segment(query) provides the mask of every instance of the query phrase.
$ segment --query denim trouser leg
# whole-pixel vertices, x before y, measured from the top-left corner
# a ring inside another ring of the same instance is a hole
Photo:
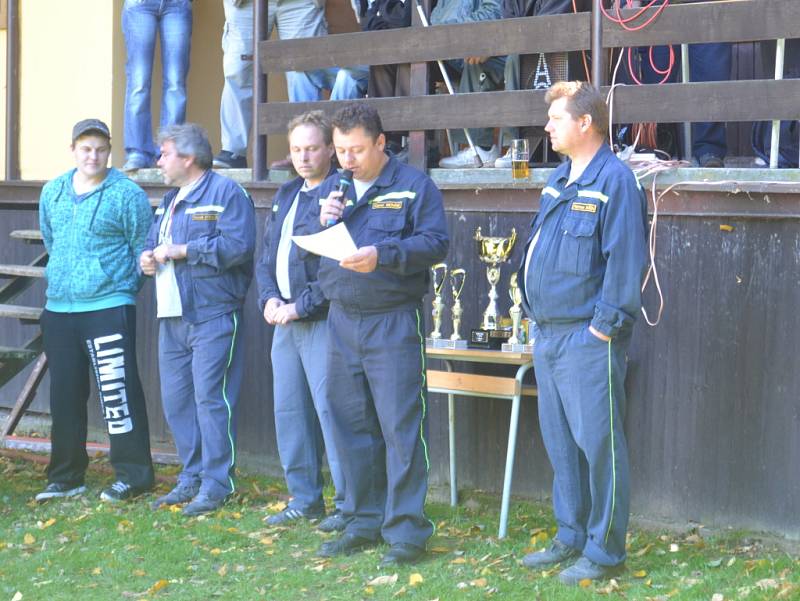
[[[327,35],[328,30],[323,9],[318,8],[312,0],[286,0],[275,7],[279,39],[294,39]],[[317,101],[321,99],[320,88],[315,85],[307,73],[291,71],[286,73],[289,102],[300,102]],[[270,5],[270,11],[274,6]]]
[[[369,67],[365,65],[349,68],[331,68],[334,73],[334,82],[331,91],[330,100],[343,100],[361,98],[365,96],[367,90],[369,78]]]
[[[124,115],[124,141],[127,158],[141,161],[143,165],[153,163],[158,152],[154,143],[150,100],[153,62],[156,34],[161,33],[163,75],[163,95],[161,107],[161,124],[180,122],[184,120],[186,99],[185,82],[188,70],[192,12],[190,0],[126,0],[122,12],[122,29],[126,46],[126,93]]]
[[[184,123],[186,111],[186,81],[189,70],[190,46],[192,31],[192,12],[191,3],[183,0],[174,0],[170,2],[166,2],[159,22],[162,68],[162,97],[160,117],[160,127]]]
[[[328,461],[336,493],[334,503],[338,509],[344,500],[344,480],[331,433],[331,419],[326,390],[326,363],[319,357],[324,355],[327,343],[327,325],[325,320],[317,321],[298,321],[275,327],[271,355],[274,377],[274,411],[278,448],[289,492],[292,497],[289,506],[305,512],[316,513],[323,509],[322,488],[323,484],[321,471],[323,450],[327,450]]]
[[[502,82],[505,62],[505,57],[490,57],[485,63],[478,65],[469,65],[461,59],[447,62],[462,73],[457,86],[457,93],[467,93],[485,91],[493,91],[499,89]],[[493,143],[493,130],[489,128],[469,129],[470,136],[476,145],[490,147]],[[461,129],[450,131],[455,144],[466,144],[466,137]]]
[[[730,43],[709,43],[707,44],[694,44],[689,46],[690,79],[694,82],[723,81],[730,80],[732,55]],[[709,154],[723,159],[727,154],[727,147],[726,126],[724,122],[700,122],[692,124],[692,155],[698,159]]]
[[[240,7],[234,7],[232,0],[224,0],[223,6],[226,20],[222,39],[224,83],[220,106],[221,139],[222,149],[242,156],[246,155],[249,135],[252,124],[252,93],[254,60],[242,60],[242,55],[250,55],[253,51],[253,8],[250,3]]]

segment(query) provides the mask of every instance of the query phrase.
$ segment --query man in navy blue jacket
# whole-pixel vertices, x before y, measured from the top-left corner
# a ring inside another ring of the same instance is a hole
[[[232,180],[211,171],[212,155],[206,132],[199,125],[187,123],[166,128],[159,136],[161,155],[158,162],[166,183],[177,187],[168,192],[157,209],[140,262],[142,273],[155,276],[159,327],[159,357],[162,403],[182,464],[176,488],[153,503],[153,507],[190,502],[183,509],[183,515],[194,516],[217,510],[234,490],[236,409],[244,366],[243,347],[240,339],[242,306],[252,276],[255,241],[255,215],[252,201],[242,187]]]
[[[347,488],[343,512],[347,523],[344,535],[321,546],[319,556],[348,555],[376,543],[381,536],[391,547],[382,558],[382,566],[413,562],[421,556],[434,527],[424,514],[428,468],[424,345],[421,303],[429,285],[429,267],[445,258],[449,242],[441,194],[427,175],[384,154],[385,139],[378,111],[363,103],[353,103],[340,110],[333,120],[333,141],[340,164],[353,172],[353,184],[344,196],[337,189],[339,176],[329,177],[320,188],[319,227],[341,219],[356,243],[357,252],[339,262],[323,257],[319,271],[319,283],[330,304],[328,320],[327,387],[330,400],[335,441]]]
[[[549,121],[545,129],[555,150],[570,159],[554,171],[542,192],[540,210],[534,221],[518,277],[524,283],[523,307],[535,323],[534,363],[539,395],[539,418],[543,441],[554,470],[553,501],[558,531],[550,549],[524,557],[523,564],[536,569],[580,558],[560,573],[561,581],[574,585],[585,579],[607,578],[620,570],[625,559],[625,543],[629,509],[628,457],[624,431],[626,353],[634,322],[641,306],[640,286],[646,264],[646,199],[631,170],[617,159],[605,142],[609,116],[602,95],[584,82],[558,82],[546,94]]]
[[[301,252],[291,239],[292,235],[304,233],[303,216],[318,206],[317,188],[332,171],[333,148],[330,123],[320,110],[296,116],[288,125],[288,137],[291,160],[299,176],[280,186],[265,224],[262,252],[257,267],[260,305],[267,323],[275,326],[272,343],[271,358],[273,372],[275,428],[279,453],[291,499],[285,509],[266,518],[269,525],[288,524],[295,520],[321,518],[325,513],[323,497],[322,458],[326,451],[336,495],[334,501],[336,511],[318,525],[322,531],[341,531],[345,525],[340,510],[344,497],[344,480],[332,436],[326,384],[326,365],[323,359],[327,346],[327,303],[316,280],[320,257]]]

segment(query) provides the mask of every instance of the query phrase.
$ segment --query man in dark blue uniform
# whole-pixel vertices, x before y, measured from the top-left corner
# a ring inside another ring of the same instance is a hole
[[[580,82],[558,82],[547,92],[546,100],[549,105],[547,131],[554,149],[570,159],[555,170],[542,192],[540,210],[535,219],[518,278],[524,282],[523,308],[535,322],[534,364],[539,394],[539,414],[542,437],[554,471],[553,502],[558,531],[550,549],[524,557],[523,564],[536,569],[579,558],[559,574],[563,583],[576,584],[582,580],[607,578],[621,570],[625,559],[625,542],[629,510],[628,458],[624,430],[626,351],[629,344],[632,327],[641,306],[640,285],[646,264],[646,199],[632,172],[606,146],[608,112],[602,96],[588,84]]]
[[[336,190],[340,176],[329,177],[321,186],[319,219],[321,227],[342,219],[359,250],[340,262],[322,258],[318,278],[323,292],[330,301],[328,321],[327,385],[335,440],[347,487],[343,512],[347,525],[343,536],[320,546],[319,555],[327,557],[347,555],[377,543],[380,536],[391,546],[380,563],[385,566],[413,562],[421,556],[434,527],[424,514],[429,462],[426,439],[426,413],[425,360],[421,301],[429,286],[429,267],[445,258],[449,242],[441,194],[427,175],[384,154],[385,139],[378,112],[362,102],[344,107],[333,119],[333,140],[340,164],[353,172],[353,184],[344,196]]]

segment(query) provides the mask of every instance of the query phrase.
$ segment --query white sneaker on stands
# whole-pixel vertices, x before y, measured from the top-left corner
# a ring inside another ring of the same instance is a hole
[[[509,148],[504,155],[496,159],[494,163],[494,168],[511,169],[512,165],[512,158],[511,148]]]
[[[441,159],[439,163],[439,167],[449,169],[457,169],[476,168],[475,154],[469,146],[459,152],[455,155]],[[496,160],[499,156],[498,146],[494,145],[488,150],[484,150],[476,145],[476,149],[484,167],[493,167]]]

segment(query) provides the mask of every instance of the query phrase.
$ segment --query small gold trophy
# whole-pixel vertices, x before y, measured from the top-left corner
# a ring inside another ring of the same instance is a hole
[[[522,315],[522,311],[520,306],[522,301],[522,292],[518,285],[517,274],[513,273],[510,278],[509,295],[512,302],[509,312],[512,322],[512,328],[511,337],[502,346],[502,351],[521,351],[524,341],[519,338]]]
[[[500,348],[502,342],[507,339],[508,333],[498,329],[497,293],[496,288],[501,276],[501,263],[507,262],[516,241],[516,231],[513,227],[509,237],[484,237],[479,226],[475,233],[474,238],[477,242],[480,259],[487,264],[487,278],[490,284],[489,303],[484,312],[481,328],[471,330],[470,344],[480,348]]]
[[[442,297],[442,290],[446,281],[448,269],[446,263],[439,263],[431,267],[432,278],[434,297],[432,304],[433,330],[429,336],[429,341],[434,342],[442,338],[441,329],[442,319],[445,307]]]
[[[448,341],[446,341],[445,348],[456,349],[462,349],[467,348],[467,341],[462,339],[459,332],[461,319],[463,312],[460,300],[460,296],[465,282],[466,274],[464,269],[459,268],[450,271],[450,280],[453,299],[454,300],[451,311],[452,315],[453,332]]]

